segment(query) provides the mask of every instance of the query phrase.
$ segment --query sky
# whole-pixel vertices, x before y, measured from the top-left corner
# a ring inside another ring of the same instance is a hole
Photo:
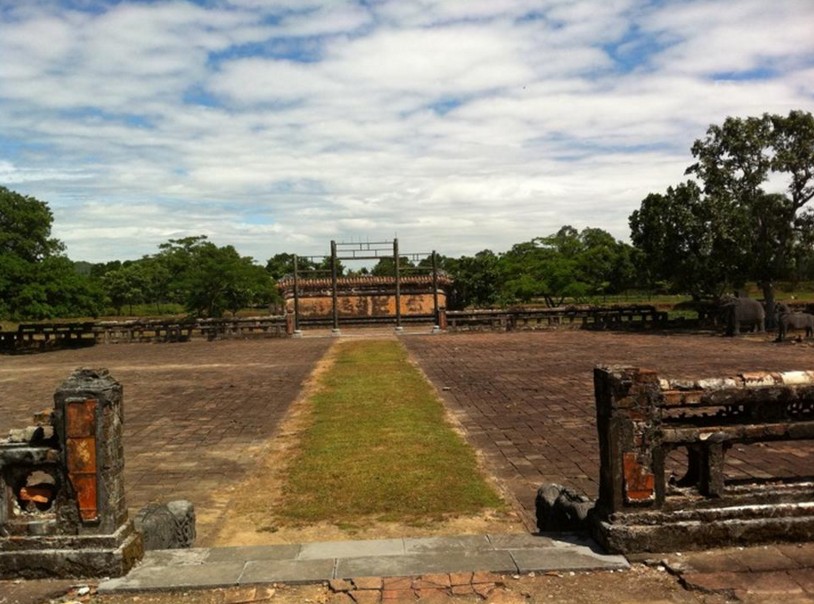
[[[274,254],[327,255],[331,242],[398,241],[402,252],[470,256],[481,250],[506,251],[514,244],[554,233],[563,225],[603,228],[625,242],[629,237],[628,217],[646,195],[685,181],[692,142],[727,117],[814,110],[814,0],[639,1],[629,0],[218,0],[184,1],[0,0],[0,185],[47,202],[54,213],[53,235],[65,242],[70,259],[97,262],[140,258],[170,239],[201,235],[263,263]]]

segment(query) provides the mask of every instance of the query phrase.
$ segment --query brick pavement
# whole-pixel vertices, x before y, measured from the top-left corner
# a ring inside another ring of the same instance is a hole
[[[410,352],[436,387],[464,428],[471,443],[483,453],[491,470],[509,489],[527,513],[527,522],[532,523],[536,490],[541,484],[553,482],[573,487],[591,497],[597,496],[599,467],[592,371],[596,364],[630,364],[654,369],[666,377],[711,377],[753,370],[789,370],[814,368],[814,347],[808,344],[776,344],[765,338],[744,339],[705,335],[642,334],[607,332],[562,331],[558,332],[536,332],[455,334],[447,337],[403,338]],[[759,444],[732,448],[727,459],[727,478],[765,477],[775,474],[792,476],[811,475],[814,467],[814,448],[809,442]],[[680,474],[684,455],[672,454],[676,474]]]
[[[662,561],[672,574],[677,575],[687,588],[707,593],[720,593],[745,602],[814,602],[814,543],[798,543],[721,549],[668,555]]]
[[[123,386],[125,418],[125,477],[128,506],[133,513],[148,502],[187,498],[194,502],[198,516],[199,544],[207,544],[207,537],[228,504],[230,486],[238,484],[253,467],[265,445],[319,359],[333,342],[329,339],[284,339],[206,342],[198,341],[175,344],[133,344],[107,345],[35,355],[0,356],[0,431],[27,426],[34,412],[53,406],[53,391],[77,367],[106,367]]]

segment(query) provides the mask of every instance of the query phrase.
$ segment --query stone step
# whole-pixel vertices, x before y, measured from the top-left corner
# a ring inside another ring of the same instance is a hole
[[[623,556],[602,554],[595,542],[578,536],[541,536],[526,534],[504,534],[327,542],[257,546],[147,551],[143,561],[126,576],[103,581],[98,587],[99,593],[187,588],[206,588],[273,583],[303,584],[361,577],[413,577],[431,574],[471,572],[515,573],[581,570],[624,570],[630,566]]]

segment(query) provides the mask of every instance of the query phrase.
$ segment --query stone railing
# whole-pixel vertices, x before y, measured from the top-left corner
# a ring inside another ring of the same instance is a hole
[[[656,326],[664,324],[668,314],[650,305],[600,306],[571,306],[529,310],[519,309],[498,310],[446,311],[447,328],[451,331],[468,331],[485,330],[500,331],[571,328],[597,329]]]
[[[113,321],[50,324],[21,324],[16,331],[0,332],[0,353],[31,352],[103,343],[142,342],[176,342],[199,338],[210,340],[234,338],[265,338],[286,336],[286,320],[284,316],[270,316],[250,318],[215,319],[203,319],[195,321],[151,320]]]
[[[698,380],[662,380],[651,370],[628,367],[597,367],[594,376],[600,456],[600,491],[593,519],[594,536],[611,551],[672,551],[728,544],[743,544],[771,540],[811,540],[814,536],[814,476],[727,482],[724,462],[728,450],[733,444],[814,439],[814,371],[746,373],[733,377]],[[674,450],[687,451],[686,474],[673,483],[666,478],[665,459]]]
[[[0,332],[0,352],[17,352],[43,350],[75,346],[90,345],[95,344],[95,338],[93,332],[94,322],[78,322],[74,323],[20,324],[16,331],[6,331]]]
[[[185,341],[196,338],[203,338],[209,340],[234,338],[239,339],[273,337],[286,337],[286,324],[284,316],[268,316],[270,317],[202,319],[186,322],[158,320],[115,322],[100,322],[94,325],[93,330],[97,341],[105,343],[120,342],[170,342]]]

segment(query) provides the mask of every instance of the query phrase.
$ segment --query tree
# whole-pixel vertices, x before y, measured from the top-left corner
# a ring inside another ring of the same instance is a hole
[[[371,273],[374,276],[386,276],[395,277],[395,262],[393,257],[386,256],[379,259],[376,265],[372,268]],[[399,256],[399,270],[401,275],[415,267],[408,257],[404,256]]]
[[[294,273],[294,262],[295,254],[285,253],[279,253],[268,260],[266,266],[266,270],[275,281],[288,277],[293,277]],[[310,271],[314,270],[317,266],[309,258],[301,256],[297,256],[297,270],[299,274],[306,274]]]
[[[631,261],[632,250],[629,246],[614,239],[610,233],[596,228],[586,228],[580,232],[567,224],[554,234],[518,244],[501,257],[501,269],[506,279],[502,296],[503,300],[528,302],[535,298],[543,298],[548,306],[559,306],[569,297],[578,301],[588,297],[622,291],[628,287],[635,275]]]
[[[474,257],[463,256],[458,259],[448,261],[444,267],[453,277],[453,288],[449,303],[451,308],[465,308],[469,306],[488,307],[495,305],[498,301],[504,279],[500,269],[498,255],[487,249],[476,253]]]
[[[133,305],[138,304],[145,301],[149,290],[148,279],[141,262],[127,262],[120,268],[106,272],[101,281],[106,295],[117,315],[121,315],[123,306],[128,304],[131,316],[133,313]]]
[[[576,259],[578,270],[591,295],[617,294],[625,290],[634,284],[636,275],[632,262],[632,247],[617,240],[608,232],[597,228],[585,228],[579,235],[581,247]]]
[[[186,293],[185,305],[190,312],[207,317],[220,317],[226,309],[235,314],[243,307],[253,304],[268,303],[272,300],[276,290],[268,274],[264,268],[254,264],[253,258],[241,257],[233,246],[218,247],[211,242],[199,240],[189,250],[191,262],[187,271],[183,276],[183,288]]]
[[[642,252],[640,269],[647,275],[651,284],[661,280],[671,282],[673,291],[688,292],[696,301],[706,297],[719,298],[726,290],[743,285],[744,278],[741,269],[746,257],[742,235],[735,205],[725,200],[712,201],[692,180],[669,188],[665,194],[652,193],[642,201],[640,209],[633,212],[630,217],[631,239],[635,247]]]
[[[102,298],[101,292],[93,286],[89,278],[78,273],[73,262],[63,255],[64,245],[58,240],[51,237],[53,216],[47,204],[33,197],[22,195],[0,186],[0,317],[14,319],[43,319],[61,316],[97,316]]]
[[[788,116],[764,114],[760,117],[736,118],[728,117],[721,126],[710,125],[705,138],[695,141],[691,152],[698,161],[687,168],[687,173],[696,175],[703,183],[709,202],[734,206],[733,224],[741,230],[741,239],[748,243],[749,263],[744,266],[745,277],[756,279],[763,292],[767,306],[774,307],[774,281],[789,273],[795,245],[799,240],[796,233],[806,222],[804,207],[814,196],[814,115],[805,111],[791,111]],[[785,183],[785,195],[767,195],[764,187],[769,181]]]
[[[25,196],[0,186],[0,254],[11,254],[25,262],[33,263],[62,252],[64,248],[63,244],[51,236],[51,229],[53,221],[53,215],[47,204],[30,196]]]

